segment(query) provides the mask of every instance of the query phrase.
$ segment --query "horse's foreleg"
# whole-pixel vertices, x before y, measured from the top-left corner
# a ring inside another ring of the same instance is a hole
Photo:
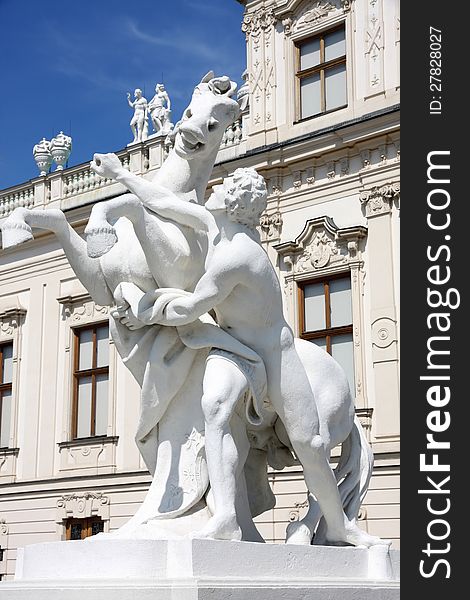
[[[87,236],[88,254],[93,257],[101,256],[110,250],[119,238],[114,225],[119,218],[126,217],[132,224],[136,235],[144,252],[148,265],[153,276],[160,286],[185,289],[188,284],[187,278],[198,278],[198,269],[202,268],[197,264],[198,250],[195,244],[191,246],[185,235],[195,236],[190,230],[183,228],[178,224],[162,218],[144,207],[138,197],[129,193],[105,202],[98,203],[93,207],[88,224],[85,230]],[[195,265],[192,271],[188,271],[187,266],[189,260]]]
[[[132,194],[125,194],[108,201],[98,203],[93,206],[89,220],[85,231],[87,242],[87,251],[89,256],[94,258],[99,257],[109,252],[118,240],[114,224],[120,217],[127,217],[134,223],[138,217],[136,213],[142,210],[140,202],[136,196]]]
[[[89,292],[95,302],[102,305],[112,305],[113,297],[106,283],[99,260],[88,257],[86,243],[74,229],[69,225],[63,212],[57,209],[49,209],[45,210],[17,208],[11,214],[1,225],[3,246],[5,248],[12,247],[33,239],[32,227],[53,231],[57,237],[73,270],[83,285]]]

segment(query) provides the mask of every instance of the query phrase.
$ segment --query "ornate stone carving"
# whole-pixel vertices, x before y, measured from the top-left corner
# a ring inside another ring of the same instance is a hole
[[[261,30],[266,29],[275,24],[276,20],[273,9],[263,7],[252,13],[246,13],[243,18],[241,28],[248,38],[249,35],[259,36]]]
[[[0,338],[13,338],[16,331],[26,314],[26,310],[20,305],[18,300],[15,296],[15,299],[11,301],[12,305],[7,305],[7,308],[0,307]]]
[[[91,492],[87,491],[82,493],[75,493],[63,495],[58,499],[56,504],[57,508],[56,518],[56,522],[60,523],[69,518],[89,518],[93,516],[98,516],[105,520],[109,520],[109,507],[110,501],[109,497],[100,492]]]
[[[6,523],[5,519],[1,519],[0,522],[0,536],[6,536],[8,533],[8,526]]]
[[[371,155],[370,150],[367,149],[360,152],[361,159],[362,163],[362,169],[366,169],[370,168],[371,164]]]
[[[306,500],[302,502],[298,502],[294,503],[294,508],[289,513],[289,517],[288,517],[290,522],[297,521],[299,520],[300,516],[300,511],[303,509],[307,508],[309,506],[308,497]]]
[[[369,0],[366,13],[367,17],[365,41],[365,57],[367,64],[370,93],[376,93],[384,89],[383,75],[384,45],[382,10],[382,0]]]
[[[263,241],[279,239],[281,234],[283,221],[281,213],[277,212],[269,216],[265,214],[261,216],[260,221],[261,237]]]
[[[322,18],[326,16],[331,12],[337,9],[335,5],[325,0],[318,0],[313,7],[306,12],[298,19],[297,24],[297,29],[302,29],[308,26]]]
[[[303,271],[309,271],[313,269],[320,269],[326,266],[331,262],[345,259],[339,254],[339,250],[336,246],[334,240],[327,236],[326,231],[317,231],[314,234],[309,245],[299,259],[297,266],[298,270]]]
[[[330,180],[334,179],[336,175],[335,166],[335,162],[333,161],[329,161],[326,166],[327,172],[327,178]]]
[[[315,176],[314,167],[309,167],[306,171],[306,183],[309,185],[313,185],[315,182]]]
[[[288,17],[282,20],[282,24],[285,36],[289,36],[291,33],[292,24],[293,22],[291,17]]]
[[[95,321],[107,317],[109,313],[109,306],[102,306],[94,303],[86,293],[78,296],[67,296],[58,298],[58,302],[63,305],[63,314],[71,326],[82,323]]]
[[[393,182],[361,192],[360,197],[361,204],[365,206],[366,215],[368,218],[387,213],[391,211],[391,207],[393,200],[399,196],[400,192],[400,182]]]
[[[299,170],[293,172],[293,187],[297,189],[301,187],[302,183],[302,172]]]
[[[298,11],[299,2],[289,2],[287,6],[280,10],[275,9],[275,13],[281,21],[286,38],[292,34],[301,33],[307,29],[315,27],[330,15],[348,11],[350,8],[350,0],[318,0],[305,4]]]
[[[362,227],[339,229],[330,217],[321,217],[308,221],[303,231],[294,242],[287,242],[273,246],[283,258],[289,270],[294,274],[312,273],[327,267],[336,267],[342,265],[346,265],[350,262],[360,260],[358,240],[366,236],[366,229]]]
[[[363,426],[367,433],[369,433],[372,425],[372,420],[373,408],[355,408],[355,412],[362,426]]]
[[[378,149],[380,161],[382,165],[386,163],[387,161],[387,148],[386,144],[380,145]]]
[[[390,317],[381,317],[372,322],[372,344],[380,348],[386,348],[398,340],[396,325],[396,321]]]
[[[340,159],[339,164],[340,162],[340,175],[341,177],[345,176],[349,174],[349,159],[346,157]]]

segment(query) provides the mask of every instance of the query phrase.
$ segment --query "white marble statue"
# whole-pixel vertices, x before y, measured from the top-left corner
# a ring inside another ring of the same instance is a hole
[[[127,92],[127,99],[129,107],[134,109],[134,114],[130,122],[131,130],[134,136],[132,143],[142,142],[146,140],[148,136],[148,104],[146,99],[142,94],[142,90],[138,88],[134,91],[135,100],[131,102],[131,94]]]
[[[120,181],[132,193],[94,205],[86,231],[86,242],[68,225],[62,211],[16,209],[2,225],[4,248],[32,238],[32,225],[55,231],[78,278],[98,304],[115,305],[109,327],[118,352],[142,388],[142,406],[136,441],[153,478],[149,492],[135,516],[113,536],[168,538],[189,536],[263,541],[251,519],[275,504],[267,479],[267,462],[278,469],[293,463],[292,448],[302,463],[310,493],[310,509],[303,520],[289,526],[287,542],[305,544],[327,542],[371,545],[384,542],[359,530],[356,523],[360,503],[368,487],[373,459],[354,409],[346,377],[335,361],[315,344],[295,339],[283,317],[279,282],[265,252],[261,248],[255,227],[267,200],[263,180],[252,171],[241,170],[215,190],[204,208],[204,194],[225,128],[239,116],[239,106],[233,97],[236,87],[228,78],[208,74],[195,88],[191,102],[173,131],[174,147],[152,182],[126,171],[115,155],[95,155],[91,167],[100,175]],[[342,442],[341,458],[333,474],[328,462],[329,451]]]
[[[163,83],[158,83],[155,88],[155,95],[149,102],[148,107],[152,124],[155,134],[160,135],[168,135],[174,126],[171,122],[171,101]]]

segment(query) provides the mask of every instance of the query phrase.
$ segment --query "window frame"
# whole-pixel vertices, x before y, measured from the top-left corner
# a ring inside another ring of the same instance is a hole
[[[97,329],[104,326],[108,326],[108,344],[109,342],[109,321],[101,321],[99,322],[89,323],[79,327],[72,328],[73,342],[73,369],[72,378],[73,382],[72,387],[72,412],[71,435],[71,440],[90,439],[103,436],[103,434],[96,435],[96,376],[107,374],[109,384],[109,376],[110,360],[108,360],[108,365],[104,367],[96,367],[97,355],[97,350],[96,333]],[[78,437],[78,392],[80,379],[91,376],[91,410],[90,431],[89,435],[82,437]],[[79,368],[80,344],[80,333],[86,330],[92,330],[92,341],[93,345],[92,354],[92,368],[81,370]]]
[[[344,21],[335,26],[294,41],[295,53],[295,75],[296,99],[295,103],[297,122],[302,122],[328,114],[348,107],[347,61],[347,50],[346,27]],[[344,64],[346,79],[346,104],[327,110],[326,109],[326,98],[325,75],[325,70]],[[302,115],[302,98],[301,83],[302,79],[311,76],[320,72],[320,105],[322,110],[316,114],[304,117]],[[323,62],[325,54],[325,36],[339,30],[343,30],[345,35],[345,54],[329,61]],[[300,52],[301,46],[307,42],[320,38],[320,62],[318,65],[301,70],[300,66],[301,60]]]
[[[14,374],[12,371],[12,377],[10,382],[6,383],[2,383],[3,377],[3,360],[4,348],[11,345],[12,353],[12,358],[14,355],[14,340],[6,340],[0,343],[0,426],[1,428],[1,423],[3,408],[3,393],[6,391],[10,391],[11,402],[13,402],[13,380]],[[9,429],[9,439],[11,436],[11,420],[10,418]],[[7,446],[0,446],[0,449],[8,449],[9,445]],[[10,408],[13,409],[13,406]]]
[[[331,356],[331,338],[340,335],[349,334],[353,337],[353,333],[354,323],[352,289],[351,274],[349,271],[341,273],[327,275],[320,277],[297,281],[299,314],[299,337],[309,341],[322,338],[326,338],[326,350]],[[335,327],[331,327],[331,311],[329,287],[329,282],[340,279],[349,279],[351,286],[351,312],[352,320],[351,324]],[[325,307],[325,328],[320,330],[310,331],[305,330],[305,286],[322,283],[324,287]]]
[[[65,537],[66,541],[72,541],[72,526],[79,523],[82,525],[81,534],[81,541],[95,534],[92,533],[92,528],[94,523],[98,523],[102,524],[102,530],[104,533],[104,520],[98,515],[94,515],[90,517],[80,518],[72,517],[68,518],[65,522]]]

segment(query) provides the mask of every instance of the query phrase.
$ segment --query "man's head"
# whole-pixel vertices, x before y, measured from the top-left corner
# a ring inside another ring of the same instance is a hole
[[[156,86],[155,91],[157,92],[161,91],[161,92],[165,90],[164,84],[160,83],[159,82]]]
[[[142,95],[142,90],[138,88],[134,90],[134,96],[139,99]]]
[[[233,176],[226,178],[221,186],[217,186],[214,190],[213,195],[206,204],[206,208],[210,210],[223,209],[222,198],[229,219],[236,222],[252,227],[256,227],[259,223],[260,216],[266,208],[267,202],[267,190],[264,178],[251,168],[239,168],[234,172]]]

